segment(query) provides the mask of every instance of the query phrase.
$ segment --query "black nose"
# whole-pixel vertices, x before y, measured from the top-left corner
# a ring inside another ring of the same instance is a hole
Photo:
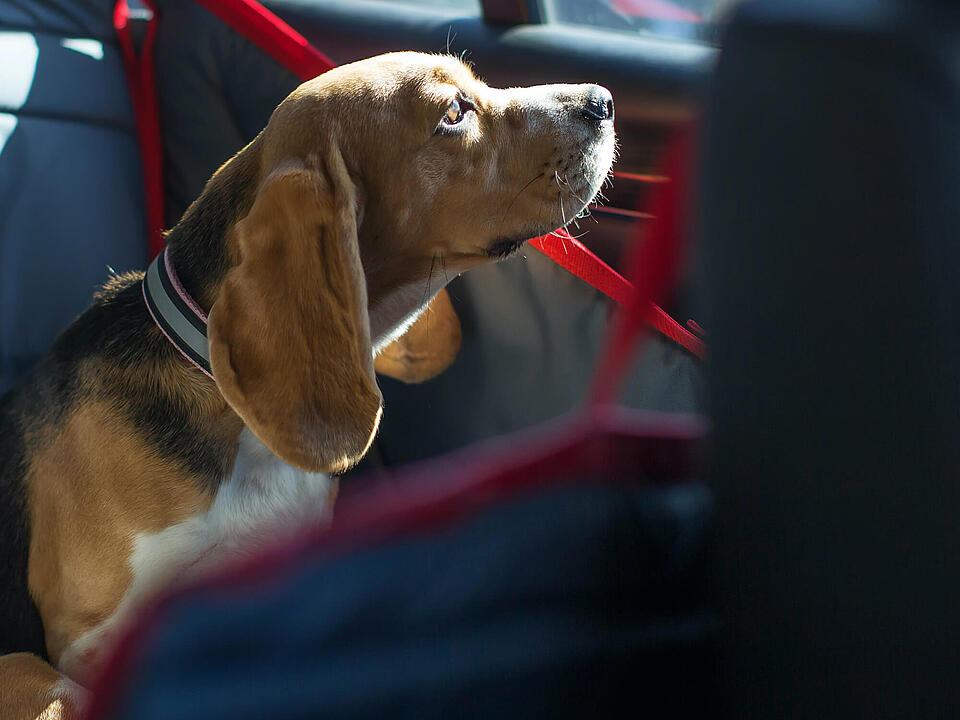
[[[583,109],[584,116],[593,121],[598,122],[605,120],[612,120],[614,117],[614,107],[612,95],[606,88],[599,86],[595,86],[588,92]]]

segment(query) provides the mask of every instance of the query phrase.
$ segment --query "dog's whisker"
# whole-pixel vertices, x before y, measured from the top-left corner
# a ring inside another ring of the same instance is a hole
[[[422,297],[418,307],[424,307],[430,296],[430,290],[438,253],[434,252],[432,256],[430,268],[428,274],[423,297]]]
[[[441,250],[440,252],[440,260],[441,268],[444,277],[445,285],[449,283],[449,279],[447,275],[445,255]]]
[[[548,234],[556,237],[562,241],[564,241],[567,239],[571,239],[578,240],[589,233],[585,231],[577,235],[571,234],[568,230],[566,234],[559,234],[555,231]]]
[[[573,191],[568,181],[563,177],[563,181],[566,186],[568,191],[576,200],[585,205],[586,203],[578,194]]]
[[[554,171],[554,176],[558,189],[562,190],[562,186],[560,180],[559,174],[555,169]]]

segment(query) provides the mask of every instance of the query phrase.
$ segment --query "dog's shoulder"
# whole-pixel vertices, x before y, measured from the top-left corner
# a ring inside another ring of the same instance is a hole
[[[212,491],[229,473],[235,452],[239,423],[214,388],[191,366],[185,363],[151,318],[143,298],[141,271],[114,276],[95,293],[93,303],[57,339],[39,370],[32,391],[40,398],[36,412],[38,421],[49,424],[88,406],[108,407],[116,419],[152,446],[160,456],[178,463],[187,475],[201,479]]]

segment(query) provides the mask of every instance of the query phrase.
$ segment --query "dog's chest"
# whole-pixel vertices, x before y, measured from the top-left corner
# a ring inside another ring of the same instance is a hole
[[[102,623],[75,640],[63,653],[58,663],[60,670],[77,679],[85,679],[131,616],[144,600],[162,590],[254,553],[267,544],[281,540],[297,529],[310,524],[329,523],[335,486],[328,475],[301,471],[285,463],[275,456],[245,428],[241,434],[238,453],[232,475],[219,489],[209,509],[161,531],[136,536],[130,562],[132,581],[112,615]]]
[[[308,523],[324,523],[328,521],[332,507],[333,484],[328,475],[302,471],[285,463],[270,452],[246,427],[241,433],[238,453],[232,475],[219,489],[209,510],[159,532],[137,537],[131,563],[135,581],[159,573],[168,577],[180,567],[194,571],[221,565],[233,556],[248,554]]]

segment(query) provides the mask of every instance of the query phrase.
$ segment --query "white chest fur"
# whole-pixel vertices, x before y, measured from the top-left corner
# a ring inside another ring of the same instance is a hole
[[[270,452],[247,428],[240,434],[239,449],[232,476],[219,489],[209,510],[156,533],[136,536],[131,560],[132,582],[112,615],[105,621],[76,639],[61,655],[58,666],[63,673],[83,682],[106,648],[144,600],[162,589],[254,552],[266,543],[280,539],[306,524],[324,524],[330,521],[334,485],[328,475],[302,471],[285,463]]]

